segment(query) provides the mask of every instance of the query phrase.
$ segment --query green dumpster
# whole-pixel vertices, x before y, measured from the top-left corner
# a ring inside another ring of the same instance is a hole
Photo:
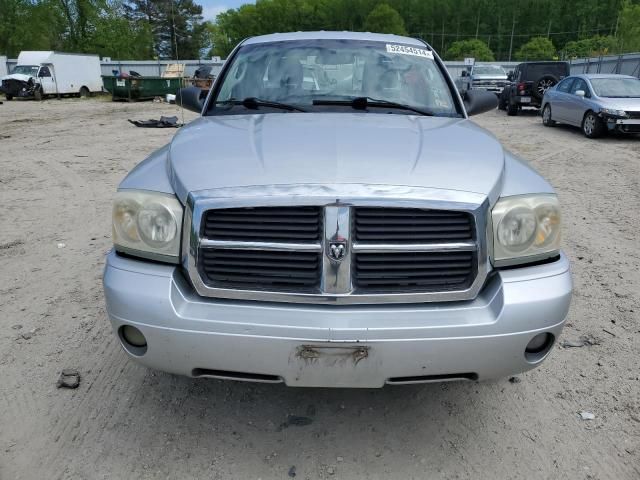
[[[152,99],[159,96],[163,98],[167,94],[176,94],[179,89],[183,86],[183,78],[145,77],[130,77],[122,78],[115,76],[102,76],[104,88],[111,93],[113,101],[120,100],[135,101]]]

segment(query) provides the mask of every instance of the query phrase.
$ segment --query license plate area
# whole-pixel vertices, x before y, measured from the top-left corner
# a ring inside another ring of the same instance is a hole
[[[356,365],[369,357],[369,353],[370,347],[366,346],[324,345],[314,345],[306,344],[298,347],[296,351],[296,357],[301,360],[308,363],[321,363],[328,366],[333,365],[342,365],[347,364]]]
[[[531,101],[531,97],[520,97],[520,103],[530,103]]]

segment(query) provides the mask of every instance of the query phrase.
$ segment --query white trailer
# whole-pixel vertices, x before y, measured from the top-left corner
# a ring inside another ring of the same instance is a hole
[[[19,54],[17,64],[10,74],[0,78],[1,84],[0,89],[9,100],[15,97],[32,97],[38,99],[53,95],[58,96],[69,95],[88,96],[92,93],[102,91],[102,85],[100,59],[98,55],[69,53],[50,51],[24,51]]]

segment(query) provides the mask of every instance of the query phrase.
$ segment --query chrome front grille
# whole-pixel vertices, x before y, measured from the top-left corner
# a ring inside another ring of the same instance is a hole
[[[372,186],[370,192],[357,185],[357,197],[326,194],[327,187],[322,187],[321,195],[287,195],[286,187],[273,187],[279,195],[259,196],[242,196],[253,187],[245,187],[237,195],[215,199],[212,194],[191,195],[187,203],[183,260],[189,277],[199,295],[211,297],[248,300],[335,304],[405,303],[467,300],[475,298],[486,278],[489,267],[486,251],[488,239],[486,215],[489,201],[476,194],[462,194],[463,201],[450,201],[451,193],[402,186],[401,194],[410,198],[387,198],[389,191],[379,200],[370,200],[380,195],[380,187]]]

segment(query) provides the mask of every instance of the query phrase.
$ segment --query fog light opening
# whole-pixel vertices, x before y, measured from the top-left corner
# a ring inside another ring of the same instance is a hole
[[[533,363],[541,361],[548,353],[553,345],[555,340],[554,334],[545,332],[536,335],[530,340],[525,349],[525,357],[527,361]]]
[[[118,330],[119,337],[124,349],[131,354],[137,356],[141,356],[145,354],[147,350],[147,340],[141,331],[136,327],[129,325],[123,325]]]

